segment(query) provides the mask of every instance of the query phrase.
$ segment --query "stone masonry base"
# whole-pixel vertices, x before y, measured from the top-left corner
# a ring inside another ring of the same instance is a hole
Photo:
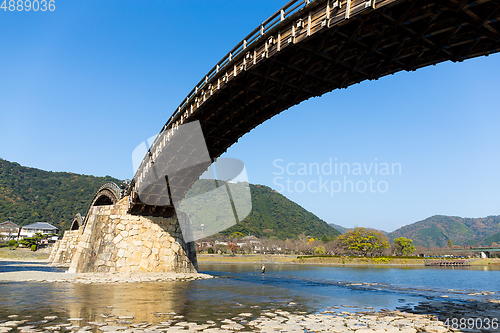
[[[75,231],[66,231],[62,240],[58,241],[53,248],[50,258],[54,264],[70,265],[68,273],[108,272],[120,272],[124,273],[133,272],[175,272],[192,273],[197,271],[196,251],[193,242],[186,244],[183,239],[177,216],[168,217],[170,218],[141,216],[127,214],[127,196],[114,205],[98,206],[90,208],[85,224]]]

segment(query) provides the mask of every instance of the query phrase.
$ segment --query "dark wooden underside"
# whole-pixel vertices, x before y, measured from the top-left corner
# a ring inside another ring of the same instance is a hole
[[[500,24],[496,22],[490,24],[491,30],[483,24],[499,14],[499,1],[492,1],[471,7],[464,2],[460,4],[448,1],[407,1],[389,8],[380,8],[364,16],[351,18],[347,24],[318,33],[300,43],[285,49],[248,71],[235,77],[225,89],[221,89],[196,111],[188,121],[199,120],[202,125],[210,155],[214,159],[222,154],[244,134],[279,113],[312,97],[320,96],[335,89],[347,87],[365,80],[372,80],[404,70],[410,71],[449,60],[457,61],[498,52],[500,48]]]
[[[367,80],[372,80],[404,70],[409,71],[446,61],[460,62],[466,59],[490,54],[500,51],[500,0],[476,1],[419,0],[394,2],[390,5],[372,10],[366,14],[352,17],[339,25],[321,30],[295,44],[286,47],[238,74],[218,89],[190,115],[185,122],[200,120],[211,159],[219,157],[242,136],[260,124],[283,111],[312,97],[320,96],[335,89],[342,88]],[[130,211],[140,214],[161,213],[159,209],[141,204],[139,200],[133,199]]]

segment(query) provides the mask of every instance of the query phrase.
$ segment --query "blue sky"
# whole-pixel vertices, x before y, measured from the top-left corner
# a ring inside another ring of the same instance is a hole
[[[257,0],[247,1],[140,1],[122,0],[92,1],[57,0],[55,12],[0,12],[0,157],[27,166],[48,170],[117,177],[123,179],[133,177],[131,154],[136,146],[157,132],[186,95],[213,65],[247,34],[283,5],[284,1]],[[250,182],[273,187],[328,222],[349,226],[368,226],[389,231],[436,214],[476,217],[500,214],[500,133],[499,90],[500,56],[496,54],[459,63],[445,63],[408,73],[400,73],[333,92],[307,101],[277,116],[256,128],[229,149],[225,156],[239,158],[245,162]],[[331,160],[344,163],[344,174],[299,174],[299,163],[323,165]],[[382,170],[385,163],[399,165],[401,173],[374,175],[375,164]],[[363,167],[361,174],[352,174],[357,162]],[[329,189],[319,192],[319,176]],[[371,182],[380,189],[362,191]],[[290,168],[287,173],[275,165]],[[338,193],[331,193],[331,184]],[[346,175],[348,165],[352,172]]]

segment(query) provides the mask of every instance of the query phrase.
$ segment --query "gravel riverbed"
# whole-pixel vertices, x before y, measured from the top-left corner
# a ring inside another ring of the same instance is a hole
[[[333,307],[321,313],[311,314],[298,311],[289,311],[278,309],[260,310],[255,313],[245,312],[240,313],[230,318],[193,322],[185,321],[183,316],[174,312],[168,313],[154,313],[161,318],[159,323],[135,322],[133,316],[105,314],[100,314],[100,321],[87,321],[83,318],[62,318],[55,316],[45,316],[43,320],[31,321],[30,316],[25,317],[15,314],[9,315],[7,319],[0,320],[0,333],[18,332],[23,333],[45,332],[43,333],[72,332],[83,333],[87,332],[106,333],[110,332],[129,333],[192,332],[204,332],[208,333],[241,331],[246,332],[324,332],[347,333],[406,333],[429,332],[441,333],[450,332],[499,332],[497,319],[500,312],[499,304],[466,304],[455,304],[447,302],[431,302],[421,307],[422,312],[429,312],[434,311],[438,314],[420,313],[411,313],[385,310],[377,312],[368,310],[353,312],[342,311],[336,312]],[[455,318],[458,314],[471,318],[482,318],[481,323],[477,320],[461,326],[460,322],[446,321],[446,316]]]

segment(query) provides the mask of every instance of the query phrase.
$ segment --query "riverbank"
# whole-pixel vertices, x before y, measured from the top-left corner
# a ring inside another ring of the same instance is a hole
[[[4,272],[0,273],[0,282],[31,282],[54,283],[98,284],[105,283],[131,283],[154,282],[189,281],[214,278],[211,275],[198,273],[177,273],[173,272],[157,273],[80,273],[70,274],[63,272],[51,272],[31,270],[23,270],[12,272]],[[28,267],[32,269],[37,266],[34,264],[30,265],[23,265],[23,267]]]
[[[0,282],[32,282],[55,283],[93,284],[108,283],[129,283],[152,282],[189,281],[214,278],[211,275],[199,273],[180,273],[170,272],[148,273],[78,273],[72,274],[66,273],[65,268],[49,266],[48,259],[36,259],[40,257],[35,255],[35,253],[26,254],[20,251],[18,256],[14,259],[6,258],[0,258]]]
[[[426,261],[447,260],[451,259],[407,258],[375,257],[349,257],[345,256],[341,257],[304,256],[288,255],[260,254],[231,255],[203,254],[198,253],[197,258],[198,262],[203,263],[234,264],[267,264],[312,265],[332,265],[336,266],[351,265],[366,265],[371,266],[375,265],[392,266],[424,266]],[[28,249],[18,248],[14,251],[7,248],[0,248],[0,261],[10,260],[13,261],[30,261],[47,262],[50,254],[50,248],[34,252]],[[488,258],[486,259],[475,259],[470,262],[470,266],[477,266],[500,265],[500,258]]]
[[[372,266],[376,265],[391,266],[424,266],[426,261],[433,260],[450,260],[449,258],[445,259],[411,258],[372,257],[367,258],[361,257],[327,257],[284,255],[253,254],[243,255],[229,255],[207,254],[197,254],[198,263],[236,264],[273,264],[296,265],[332,265],[336,266],[353,265],[365,265]],[[500,265],[500,258],[492,258],[490,259],[480,259],[471,261],[470,265],[475,266]]]

